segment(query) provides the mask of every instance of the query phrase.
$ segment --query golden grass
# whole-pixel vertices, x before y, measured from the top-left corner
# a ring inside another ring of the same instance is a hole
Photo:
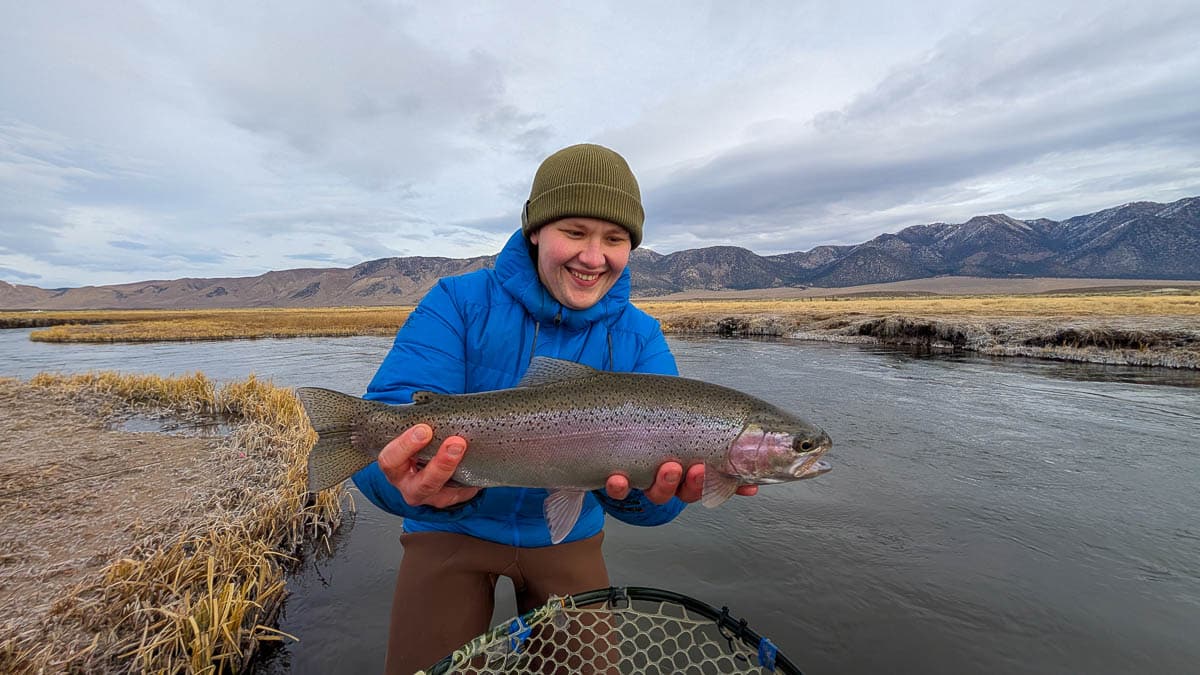
[[[995,355],[1009,355],[1192,368],[1200,364],[1200,293],[1186,290],[1155,291],[1122,289],[1044,294],[863,297],[859,296],[756,300],[638,300],[636,304],[658,320],[667,334],[763,335],[834,341],[877,341],[904,344],[948,345]],[[306,336],[393,335],[412,309],[402,308],[359,308],[9,313],[0,314],[0,324],[15,325],[34,316],[40,321],[92,321],[98,323],[62,325],[31,333],[31,340],[75,342],[191,340]],[[1097,350],[1151,351],[1155,354],[1096,354]]]
[[[660,320],[666,332],[703,330],[698,327],[715,316],[771,316],[787,322],[807,324],[836,318],[864,315],[884,316],[894,314],[942,317],[1048,317],[1200,316],[1200,293],[1102,292],[1054,295],[833,297],[775,300],[696,300],[672,301],[638,300],[635,304]],[[368,335],[392,336],[411,311],[411,307],[358,308],[182,310],[7,312],[0,315],[0,325],[15,326],[62,324],[31,332],[31,340],[54,342],[117,342]]]
[[[741,336],[773,336],[840,342],[867,342],[967,350],[997,356],[1018,356],[1102,363],[1200,369],[1200,294],[1144,293],[1000,296],[913,297],[771,300],[666,301],[638,303],[645,311],[658,318],[665,332]]]
[[[253,378],[218,388],[201,373],[173,378],[105,372],[79,375],[39,374],[29,384],[58,392],[117,400],[119,404],[188,414],[219,413],[231,416],[235,423],[229,450],[251,458],[220,480],[229,482],[218,503],[198,504],[208,516],[183,532],[153,534],[108,564],[97,577],[85,580],[55,604],[53,614],[57,623],[42,634],[11,637],[0,644],[0,669],[9,672],[237,672],[245,669],[259,645],[286,637],[272,627],[285,594],[285,566],[305,542],[317,542],[329,548],[328,538],[339,524],[345,496],[340,488],[313,496],[306,490],[306,457],[315,437],[293,392]],[[61,641],[48,639],[48,635],[67,636]]]
[[[699,317],[715,315],[773,315],[819,321],[841,316],[902,314],[932,316],[979,317],[1007,317],[1200,316],[1200,294],[1112,294],[906,297],[836,298],[797,299],[791,300],[639,301],[638,306],[662,322],[665,330],[671,330],[673,318],[685,324]]]
[[[11,326],[27,325],[32,320],[41,321],[38,325],[59,324],[30,334],[31,340],[51,342],[139,342],[156,341],[369,335],[392,335],[407,318],[411,307],[342,307],[335,308],[298,309],[284,308],[169,311],[150,310],[134,311],[24,312],[6,313],[0,320]]]

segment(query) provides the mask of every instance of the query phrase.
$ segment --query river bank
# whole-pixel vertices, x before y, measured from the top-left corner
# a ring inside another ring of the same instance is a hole
[[[997,295],[873,295],[769,298],[759,297],[724,297],[716,299],[638,299],[637,305],[659,320],[668,335],[771,336],[790,339],[911,346],[974,352],[992,356],[1018,356],[1108,364],[1200,369],[1200,291],[1185,288],[1135,289],[1085,289],[1069,293],[1036,293]],[[123,343],[365,335],[390,336],[405,321],[411,307],[347,308],[104,312],[11,312],[0,315],[0,326],[57,325],[29,333],[32,341],[63,343]]]
[[[992,356],[1015,356],[1106,364],[1200,369],[1200,294],[1158,294],[1138,293],[1035,296],[861,298],[830,302],[809,300],[683,301],[646,303],[643,308],[661,321],[665,333],[678,335],[769,336],[789,339],[924,347],[930,349],[972,352]]]
[[[119,671],[243,670],[264,643],[282,639],[273,626],[286,593],[283,581],[290,556],[307,543],[324,541],[339,525],[343,506],[340,489],[310,500],[306,492],[304,460],[311,433],[291,392],[250,378],[218,388],[200,374],[178,378],[101,373],[75,376],[40,375],[27,381],[0,379],[0,604],[8,609],[0,620],[0,670],[7,673]]]
[[[681,335],[763,336],[842,343],[924,347],[935,350],[966,351],[991,356],[1012,356],[1103,364],[1200,369],[1200,320],[1158,317],[1072,318],[1055,319],[1000,317],[959,318],[897,315],[841,317],[808,321],[768,314],[755,314],[689,319],[690,328],[670,328],[666,333]]]

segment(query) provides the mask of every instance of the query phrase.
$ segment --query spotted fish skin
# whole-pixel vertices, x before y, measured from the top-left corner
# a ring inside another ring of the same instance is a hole
[[[662,463],[673,460],[686,467],[699,463],[706,465],[705,505],[714,506],[732,495],[738,485],[771,483],[807,478],[829,469],[819,458],[832,444],[823,430],[766,402],[730,388],[682,377],[601,371],[566,361],[536,356],[518,388],[453,396],[418,391],[409,405],[388,405],[324,389],[301,388],[296,391],[319,438],[309,456],[309,490],[318,491],[338,484],[372,462],[387,443],[416,423],[429,424],[435,436],[417,458],[428,461],[446,438],[455,434],[467,440],[467,450],[452,479],[465,486],[512,486],[542,488],[566,494],[570,509],[585,491],[602,488],[613,473],[626,474],[632,487],[648,489]]]

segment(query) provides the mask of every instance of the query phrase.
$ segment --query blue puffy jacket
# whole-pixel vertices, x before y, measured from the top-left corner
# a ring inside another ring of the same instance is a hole
[[[455,395],[515,387],[535,354],[578,362],[603,370],[677,375],[677,368],[657,321],[629,303],[630,277],[628,266],[601,302],[583,311],[562,307],[541,285],[521,231],[516,231],[498,257],[495,268],[443,279],[431,289],[400,329],[391,349],[368,387],[366,398],[391,403],[409,403],[414,392],[424,390]],[[543,508],[547,490],[523,488],[487,488],[469,502],[446,509],[409,505],[388,481],[376,463],[355,474],[354,482],[370,501],[384,510],[404,517],[405,532],[442,531],[462,533],[499,543],[529,548],[551,545]],[[602,530],[605,512],[634,525],[657,525],[671,521],[685,506],[678,498],[659,506],[648,501],[640,490],[633,490],[626,500],[612,500],[600,490],[587,494],[579,520],[565,542],[591,537]]]

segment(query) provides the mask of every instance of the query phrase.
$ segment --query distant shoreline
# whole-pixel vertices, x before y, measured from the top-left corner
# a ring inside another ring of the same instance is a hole
[[[1200,280],[1079,278],[1045,277],[1007,278],[944,276],[874,284],[839,287],[796,286],[737,290],[692,290],[662,295],[641,294],[635,282],[632,299],[636,302],[704,300],[754,300],[877,296],[881,297],[983,295],[1024,295],[1057,293],[1137,292],[1177,288],[1185,292],[1200,291]],[[264,297],[256,304],[241,304],[232,296],[221,296],[220,300],[230,304],[177,304],[185,301],[152,295],[130,293],[129,301],[118,305],[98,300],[86,305],[59,306],[68,296],[45,302],[16,306],[13,298],[1,301],[0,318],[7,314],[91,311],[131,312],[164,311],[187,312],[224,311],[247,311],[278,309],[304,310],[333,309],[337,310],[408,307],[417,302],[429,288],[422,287],[405,296],[412,300],[406,305],[396,297],[383,300],[369,296],[354,299],[356,304],[323,304],[315,298],[278,304],[280,300],[293,300],[285,296]]]
[[[841,297],[926,295],[931,296],[958,295],[1018,295],[1056,293],[1069,294],[1086,294],[1098,292],[1149,292],[1175,288],[1187,291],[1200,291],[1200,280],[1117,279],[1038,277],[1014,279],[998,278],[946,276],[875,284],[841,287],[796,287],[737,290],[694,290],[658,296],[635,296],[634,301],[756,300]]]
[[[1094,363],[1193,369],[1200,369],[1200,288],[1183,292],[1132,291],[1053,294],[1042,292],[1023,295],[923,296],[919,295],[879,297],[874,294],[765,300],[746,298],[659,300],[638,304],[660,321],[667,334],[709,334],[731,336],[771,336],[789,339],[910,346],[972,352],[994,356],[1014,356]]]
[[[791,340],[918,347],[934,350],[972,352],[988,356],[1021,357],[1101,364],[1200,370],[1200,325],[1186,332],[1154,321],[1129,318],[1118,323],[1081,319],[1068,320],[1061,323],[1042,320],[989,320],[958,322],[951,320],[895,315],[865,318],[851,326],[834,329],[815,327],[787,332],[778,332],[754,326],[764,317],[752,317],[743,329],[702,331],[697,334],[749,337],[772,336]],[[687,335],[690,331],[670,331],[667,335]]]
[[[807,296],[781,297],[776,288],[767,299],[764,291],[725,292],[718,298],[668,296],[636,299],[634,304],[657,319],[666,334],[757,335],[806,340],[903,345],[973,352],[996,356],[1015,356],[1111,364],[1200,369],[1200,283],[1106,280],[1107,286],[1065,288],[1071,280],[1005,280],[1002,293],[984,293],[1001,289],[990,280],[968,284],[957,278],[943,278],[938,284],[909,282],[837,290],[837,295],[816,295],[829,289],[803,289]],[[391,336],[404,323],[412,307],[361,307],[351,308],[200,310],[163,310],[0,313],[0,327],[50,326],[30,333],[33,341],[86,343],[141,342],[370,335]]]

